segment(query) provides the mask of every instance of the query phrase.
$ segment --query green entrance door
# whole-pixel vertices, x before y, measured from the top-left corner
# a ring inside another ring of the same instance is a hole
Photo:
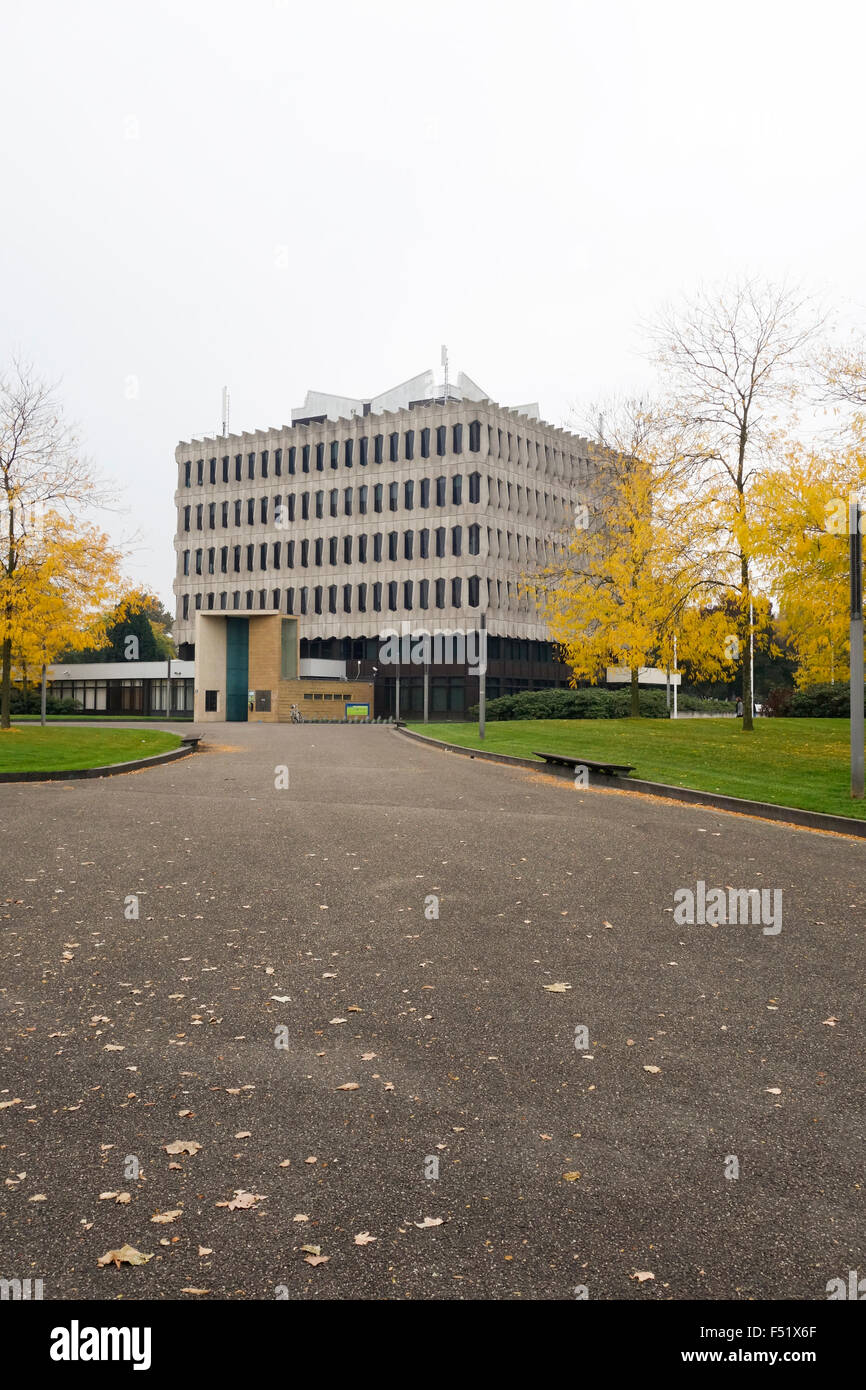
[[[226,624],[226,721],[246,722],[248,717],[248,672],[249,620],[245,618],[228,618]]]

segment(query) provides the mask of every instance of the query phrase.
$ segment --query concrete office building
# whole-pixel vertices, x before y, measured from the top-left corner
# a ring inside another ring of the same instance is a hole
[[[228,717],[226,666],[232,664],[235,695],[230,718],[248,717],[260,686],[248,679],[250,702],[241,707],[243,654],[264,617],[285,619],[282,638],[271,621],[271,661],[257,667],[264,686],[262,716],[285,718],[286,701],[277,688],[284,680],[336,680],[348,699],[359,698],[349,687],[363,681],[372,688],[372,715],[393,714],[396,670],[379,659],[385,630],[477,630],[483,614],[487,627],[487,697],[568,681],[523,580],[548,562],[574,526],[576,509],[593,495],[596,474],[586,440],[541,421],[535,405],[512,409],[497,405],[462,372],[450,385],[429,371],[376,398],[352,399],[311,392],[286,426],[183,442],[177,447],[176,638],[180,658],[196,658],[196,719]],[[430,716],[458,715],[477,699],[478,679],[464,660],[429,668]],[[401,715],[419,714],[424,674],[408,663],[401,668]]]

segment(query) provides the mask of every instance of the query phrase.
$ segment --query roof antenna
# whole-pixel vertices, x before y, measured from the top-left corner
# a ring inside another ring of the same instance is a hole
[[[229,430],[229,402],[230,400],[228,388],[224,386],[222,392],[222,431],[223,437],[227,437]]]
[[[441,346],[441,364],[444,368],[444,404],[447,404],[448,398],[448,352],[446,344]]]

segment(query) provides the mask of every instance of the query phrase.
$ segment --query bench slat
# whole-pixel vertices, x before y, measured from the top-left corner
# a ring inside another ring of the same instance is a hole
[[[591,770],[599,771],[607,775],[627,774],[635,770],[634,765],[617,764],[612,762],[593,760],[566,755],[545,753],[538,750],[533,750],[534,755],[549,763],[575,768],[579,766],[584,766]]]

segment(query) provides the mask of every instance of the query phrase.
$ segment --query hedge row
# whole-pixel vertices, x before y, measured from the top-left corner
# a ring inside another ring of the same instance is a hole
[[[630,690],[611,691],[603,688],[586,688],[582,689],[546,689],[499,697],[486,704],[486,718],[490,721],[552,719],[589,719],[622,718],[629,716],[631,704]],[[640,691],[640,712],[643,718],[667,718],[668,714],[664,691]],[[471,718],[477,718],[478,710],[477,705],[468,711]]]
[[[793,693],[788,709],[780,711],[795,717],[830,718],[850,718],[850,698],[849,683],[844,681],[836,684],[817,684]]]
[[[25,695],[14,686],[10,693],[10,710],[12,715],[33,714],[39,714],[41,710],[41,696],[39,692],[29,691]],[[70,698],[61,699],[48,695],[46,701],[46,714],[67,715],[80,713],[83,707],[80,702]]]

